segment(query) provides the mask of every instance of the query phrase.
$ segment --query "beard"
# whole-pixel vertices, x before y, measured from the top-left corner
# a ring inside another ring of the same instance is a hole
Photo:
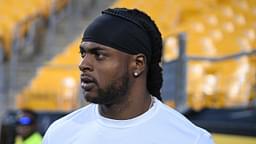
[[[111,105],[117,103],[121,102],[123,100],[127,93],[129,88],[129,83],[130,81],[128,73],[125,73],[121,78],[111,81],[109,85],[105,88],[99,88],[97,91],[97,93],[98,95],[94,97],[86,96],[85,95],[85,99],[89,102],[97,104]]]

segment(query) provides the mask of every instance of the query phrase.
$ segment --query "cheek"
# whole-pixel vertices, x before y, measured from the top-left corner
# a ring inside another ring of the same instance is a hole
[[[115,79],[120,79],[125,74],[127,74],[127,65],[124,64],[126,63],[114,62],[116,63],[112,62],[114,63],[102,65],[96,70],[97,75],[97,79],[99,87],[104,88],[110,84],[111,82],[117,80]]]
[[[17,129],[16,129],[18,134],[25,135],[29,133],[31,129],[29,127],[23,126],[18,126]]]

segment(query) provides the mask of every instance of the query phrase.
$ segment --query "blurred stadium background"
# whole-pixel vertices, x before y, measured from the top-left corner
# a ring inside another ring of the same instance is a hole
[[[16,111],[21,108],[29,108],[35,110],[40,116],[40,131],[42,135],[52,121],[65,114],[86,104],[80,94],[80,85],[78,65],[80,61],[80,57],[78,51],[81,34],[88,23],[106,7],[118,7],[137,8],[143,10],[153,18],[160,29],[164,40],[163,62],[164,74],[164,83],[162,92],[165,103],[181,112],[196,124],[212,132],[217,144],[231,143],[236,144],[256,144],[256,0],[134,0],[18,0],[0,0],[0,112],[1,126],[0,144],[11,143],[15,134],[13,130]]]

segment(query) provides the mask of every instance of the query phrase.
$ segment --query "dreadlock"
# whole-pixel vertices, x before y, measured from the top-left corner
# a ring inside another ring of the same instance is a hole
[[[153,20],[146,14],[143,12],[139,10],[135,9],[129,10],[131,9],[122,8],[118,8],[110,9],[111,8],[104,10],[103,13],[106,13],[121,17],[127,19],[132,22],[143,28],[149,36],[152,48],[151,53],[151,57],[147,57],[148,72],[147,75],[147,88],[150,94],[162,101],[160,90],[161,89],[163,80],[162,75],[162,69],[160,65],[162,54],[162,41],[161,34]]]

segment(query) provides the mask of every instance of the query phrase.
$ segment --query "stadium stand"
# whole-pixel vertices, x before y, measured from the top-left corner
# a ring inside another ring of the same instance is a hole
[[[13,51],[23,48],[21,47],[27,47],[26,43],[28,42],[33,43],[33,39],[32,41],[31,38],[35,37],[39,32],[32,29],[40,29],[39,26],[43,26],[42,22],[43,23],[52,23],[51,21],[56,19],[56,15],[62,11],[68,4],[70,0],[35,0],[31,1],[21,0],[0,0],[0,14],[1,22],[0,20],[1,41],[2,47],[4,54],[5,59],[9,60]],[[14,43],[17,41],[19,42],[16,48]],[[38,21],[40,21],[41,25],[38,24]]]
[[[0,61],[0,144],[13,144],[15,135],[15,126],[16,124],[14,120],[19,106],[16,106],[14,97],[20,89],[26,86],[29,87],[28,83],[33,77],[36,70],[37,72],[35,79],[29,83],[34,87],[30,89],[39,91],[31,91],[22,93],[23,97],[17,96],[17,103],[22,102],[21,106],[37,107],[36,111],[39,115],[39,129],[42,135],[52,122],[68,113],[70,109],[75,109],[80,101],[78,101],[79,89],[78,80],[73,78],[73,76],[79,77],[79,72],[77,66],[80,61],[79,55],[75,57],[73,56],[78,55],[77,46],[72,46],[76,49],[71,49],[59,55],[50,62],[45,64],[45,62],[52,58],[55,54],[63,50],[71,40],[78,36],[87,21],[96,14],[95,12],[109,4],[111,0],[104,0],[104,3],[100,5],[94,5],[93,0],[78,0],[74,1],[68,0],[34,0],[30,1],[22,0],[21,1],[9,0],[13,2],[13,8],[19,9],[21,4],[25,3],[30,6],[33,6],[38,13],[35,18],[35,20],[39,19],[43,21],[43,25],[47,33],[43,48],[40,53],[32,54],[32,57],[27,59],[15,59],[14,54],[18,54],[19,57],[22,51],[14,52],[13,49],[13,45],[17,45],[20,47],[25,47],[26,41],[29,40],[28,36],[30,32],[32,33],[33,22],[24,24],[24,32],[18,40],[10,39],[11,43],[6,43],[10,45],[10,55],[4,55],[6,60]],[[14,18],[10,16],[9,13],[0,13],[0,45],[5,44],[4,38],[8,35],[13,38],[12,32],[6,33],[5,28],[13,26],[15,32],[16,26],[21,24],[19,20],[17,23],[11,23]],[[72,19],[72,27],[70,30],[71,19],[69,15],[65,15],[68,9],[72,3],[72,8],[77,6],[79,3],[80,9],[71,9]],[[90,11],[90,13],[82,13],[81,8],[84,8],[85,5]],[[33,40],[34,36],[30,36],[32,42],[38,43],[38,41]],[[55,88],[51,86],[55,82],[59,82]],[[7,0],[0,0],[0,8],[5,1]],[[33,81],[38,81],[38,80],[43,82],[39,85]],[[5,47],[0,46],[1,50],[6,50]],[[44,38],[39,36],[41,42]],[[13,64],[14,59],[18,61]],[[27,10],[22,8],[21,11],[25,11]],[[87,6],[87,4],[91,4],[89,8]],[[46,67],[38,68],[43,65]],[[77,12],[81,12],[78,16]],[[59,98],[55,96],[59,94]],[[78,42],[73,43],[78,45]],[[53,27],[57,25],[56,29]],[[56,101],[59,103],[52,103]],[[37,35],[39,33],[33,33]]]
[[[78,54],[77,50],[79,42],[75,40],[71,45],[67,47],[67,50],[57,56],[43,67],[38,70],[37,74],[34,79],[30,82],[29,86],[24,89],[17,98],[17,104],[18,108],[24,108],[24,107],[33,109],[39,111],[69,111],[74,109],[78,107],[79,101],[79,82],[80,84],[79,76],[79,72],[77,66],[80,61],[80,57]]]
[[[164,81],[167,91],[163,90],[165,103],[176,108],[181,104],[191,109],[185,115],[196,124],[214,132],[256,136],[254,123],[255,117],[256,89],[256,5],[255,0],[169,0],[118,0],[111,7],[120,7],[137,8],[146,12],[153,18],[160,29],[164,40],[164,56],[163,61],[164,75],[168,82]],[[37,70],[37,74],[21,92],[16,97],[16,108],[30,108],[40,113],[42,122],[40,128],[42,135],[51,122],[76,108],[80,106],[80,99],[79,72],[77,66],[81,60],[78,55],[79,39],[77,39],[65,49],[65,51],[57,55],[49,62]],[[7,60],[12,58],[13,50],[20,49],[33,35],[32,25],[39,19],[48,24],[47,28],[51,30],[57,22],[57,15],[63,11],[71,0],[34,0],[29,2],[25,0],[18,1],[20,9],[15,9],[17,6],[17,0],[0,0],[0,64],[1,62],[1,49],[3,57]],[[176,63],[181,58],[180,43],[177,35],[183,32],[187,34],[185,59],[186,73],[182,75],[175,75],[173,70],[178,68]],[[7,115],[2,129],[13,129],[14,124],[10,121],[16,112],[10,112]],[[171,90],[180,89],[180,85],[184,86],[183,88],[186,98],[182,99],[177,98],[179,95]],[[180,81],[180,76],[184,76],[186,87]],[[7,131],[10,136],[14,131]],[[17,44],[20,48],[12,48]],[[255,139],[249,141],[254,143]],[[217,134],[217,138],[222,137]],[[239,143],[238,139],[234,140]]]
[[[113,7],[120,7],[139,8],[150,14],[160,28],[161,31],[165,40],[164,60],[168,62],[177,58],[178,52],[178,48],[176,34],[182,32],[186,32],[188,36],[187,43],[187,55],[192,56],[197,56],[213,58],[219,58],[243,52],[253,52],[253,48],[255,48],[255,40],[256,30],[255,32],[256,16],[255,11],[256,3],[249,0],[240,1],[232,0],[209,0],[205,1],[193,0],[188,2],[184,0],[176,1],[166,0],[158,1],[154,0],[147,2],[140,0],[136,1],[120,0],[115,3]],[[239,106],[246,106],[249,102],[251,89],[255,83],[252,79],[255,79],[255,62],[253,62],[252,57],[248,57],[237,57],[231,60],[219,61],[220,62],[198,61],[189,61],[188,66],[188,86],[187,90],[188,96],[188,103],[192,108],[200,110],[205,107],[217,108]]]
[[[198,110],[205,108],[215,108],[234,107],[247,106],[255,96],[255,56],[252,54],[255,53],[256,33],[256,3],[250,0],[239,1],[233,0],[208,0],[204,1],[194,0],[189,1],[183,0],[176,1],[170,0],[163,0],[159,1],[155,0],[148,1],[142,0],[119,0],[111,7],[119,7],[138,8],[150,14],[160,29],[163,35],[165,48],[164,49],[164,61],[167,62],[174,60],[178,55],[179,49],[176,35],[181,32],[187,32],[187,53],[188,57],[187,80],[187,105],[193,109]],[[48,91],[57,97],[58,89],[52,89],[55,85],[50,86],[50,82],[47,83],[43,80],[47,77],[51,77],[52,73],[47,64],[46,67],[41,69],[40,73],[22,93],[19,97],[26,95],[34,95],[28,93],[41,92],[37,89],[49,87],[47,91],[43,90],[45,94]],[[60,53],[51,63],[58,65],[59,59],[66,59]],[[61,61],[61,65],[70,65],[69,61]],[[175,106],[175,101],[167,101],[170,105]],[[207,60],[195,60],[197,56]],[[56,70],[56,76],[64,72]],[[241,56],[235,56],[242,53],[248,53]],[[69,60],[75,59],[75,57],[70,57]],[[66,76],[63,73],[63,77],[57,80],[61,79]],[[77,81],[77,76],[73,76]],[[79,91],[78,86],[75,91]],[[67,52],[70,51],[68,47]],[[71,64],[77,64],[77,62]]]

